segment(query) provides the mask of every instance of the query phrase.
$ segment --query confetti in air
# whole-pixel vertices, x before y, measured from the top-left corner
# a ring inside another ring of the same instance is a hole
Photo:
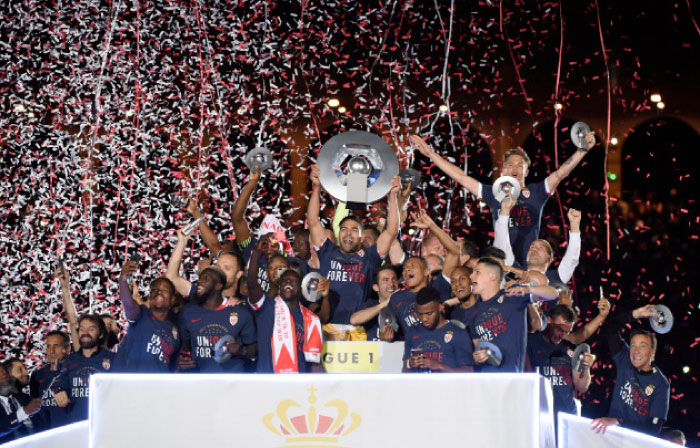
[[[572,123],[590,117],[599,142],[559,188],[544,210],[541,235],[554,244],[557,264],[567,246],[566,211],[571,207],[583,210],[584,242],[575,290],[583,318],[595,317],[600,284],[620,309],[662,299],[677,315],[678,329],[660,342],[659,362],[680,356],[697,361],[697,341],[690,328],[697,323],[697,283],[689,272],[697,267],[698,209],[689,185],[695,180],[682,147],[698,136],[674,120],[658,116],[648,97],[654,87],[643,74],[660,66],[649,55],[652,44],[629,24],[650,16],[667,17],[662,40],[685,61],[699,61],[700,35],[690,2],[660,2],[655,13],[610,2],[499,1],[191,0],[7,0],[0,3],[0,179],[1,340],[4,356],[22,356],[31,367],[42,361],[43,337],[49,329],[66,329],[58,284],[53,274],[60,256],[71,274],[71,288],[79,311],[121,314],[117,284],[120,266],[135,253],[142,258],[138,284],[145,293],[149,282],[164,272],[179,228],[191,219],[176,197],[195,197],[221,241],[233,239],[230,210],[249,174],[242,157],[256,146],[273,151],[275,163],[265,172],[246,216],[255,228],[266,214],[276,214],[285,227],[304,223],[308,167],[325,140],[348,129],[366,129],[384,137],[396,151],[403,167],[411,166],[421,173],[424,186],[414,197],[440,225],[484,248],[493,240],[490,210],[410,146],[408,135],[423,135],[437,152],[483,183],[500,174],[500,157],[507,148],[522,146],[533,158],[529,181],[541,181],[575,152],[569,134]],[[613,373],[602,342],[592,345],[604,358],[585,406],[593,412],[603,413]],[[675,388],[672,410],[679,416],[691,405],[686,383],[697,388],[697,381],[680,372],[668,373]],[[199,239],[194,237],[183,266],[188,275],[196,276],[198,259],[208,253]],[[659,170],[676,180],[668,193],[657,194]],[[611,173],[647,186],[639,190],[616,187]],[[677,125],[680,133],[653,144],[647,142]],[[632,156],[630,142],[644,148],[645,157]],[[624,147],[607,146],[616,131]],[[686,72],[663,79],[697,79]],[[621,130],[614,120],[632,116]],[[324,216],[334,207],[326,197]]]

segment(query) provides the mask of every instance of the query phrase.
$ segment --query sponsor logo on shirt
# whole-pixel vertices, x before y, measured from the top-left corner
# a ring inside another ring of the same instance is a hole
[[[234,312],[230,313],[229,321],[232,326],[235,326],[238,322],[238,313]]]
[[[655,389],[655,386],[653,385],[648,385],[645,390],[645,392],[647,396],[651,396]]]
[[[105,358],[104,360],[103,358],[102,365],[103,369],[108,370],[111,368],[111,363],[109,358]]]

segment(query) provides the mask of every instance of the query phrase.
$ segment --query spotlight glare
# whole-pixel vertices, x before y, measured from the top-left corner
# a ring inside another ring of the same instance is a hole
[[[661,110],[663,110],[665,108],[665,104],[663,102],[659,101],[658,103],[657,101],[657,108]]]
[[[557,102],[554,106],[555,110],[561,110],[563,109],[563,105],[561,103]]]
[[[346,107],[342,106],[341,105],[338,109],[338,113],[343,114],[347,112],[347,111]]]
[[[25,112],[26,108],[27,107],[23,104],[19,103],[13,106],[13,110],[18,113],[22,113]]]
[[[244,107],[239,107],[237,110],[237,114],[240,115],[241,115],[245,114],[246,110]]]
[[[688,374],[690,371],[690,367],[688,366],[684,366],[682,369],[682,370],[684,374]]]
[[[612,137],[610,141],[610,144],[614,146],[616,146],[618,143],[618,139],[616,137]]]
[[[332,108],[338,107],[340,104],[339,100],[336,98],[332,98],[328,100],[328,106]]]
[[[132,117],[135,113],[136,112],[132,109],[128,109],[125,113],[126,117]]]
[[[443,104],[439,106],[439,111],[443,113],[444,113],[448,112],[449,108],[446,104]]]
[[[655,93],[650,96],[650,100],[655,103],[657,103],[661,102],[662,99],[660,94],[656,93]]]

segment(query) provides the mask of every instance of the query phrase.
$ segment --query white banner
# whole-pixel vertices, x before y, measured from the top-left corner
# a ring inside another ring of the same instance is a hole
[[[152,447],[189,448],[200,446],[223,447],[358,447],[403,447],[449,446],[520,447],[553,447],[551,410],[540,408],[544,385],[538,374],[486,374],[266,375],[134,375],[98,374],[91,377],[90,448]],[[547,407],[551,408],[551,400],[545,400]]]
[[[607,428],[605,434],[599,434],[591,430],[591,419],[571,415],[563,413],[559,413],[558,429],[559,427],[558,448],[588,448],[592,447],[599,448],[677,448],[678,445],[644,434],[624,428],[613,426]]]
[[[88,429],[89,431],[88,421],[84,421],[72,424],[25,437],[21,439],[4,444],[2,448],[84,448],[88,447]]]

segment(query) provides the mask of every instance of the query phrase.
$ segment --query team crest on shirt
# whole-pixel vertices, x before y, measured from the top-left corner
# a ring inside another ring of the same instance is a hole
[[[445,343],[449,343],[452,340],[453,336],[453,332],[451,331],[447,331],[445,335],[444,334],[444,339]]]
[[[645,390],[645,392],[647,396],[651,396],[655,389],[655,386],[653,385],[648,385]]]
[[[232,326],[234,326],[237,324],[238,320],[238,314],[234,312],[233,311],[230,315],[229,321]]]
[[[497,301],[499,304],[503,303],[503,296],[500,296],[497,300]]]
[[[360,249],[357,253],[360,257],[364,257],[365,254],[363,249]]]
[[[108,358],[104,358],[102,362],[102,366],[104,370],[110,370],[111,366],[111,363],[109,359]]]
[[[569,357],[573,357],[574,355],[574,351],[570,349],[567,349],[567,354]]]
[[[530,190],[525,188],[524,187],[521,191],[521,193],[525,198],[529,198],[530,196]]]
[[[177,328],[173,327],[172,332],[173,338],[176,339],[178,338],[178,332]]]

